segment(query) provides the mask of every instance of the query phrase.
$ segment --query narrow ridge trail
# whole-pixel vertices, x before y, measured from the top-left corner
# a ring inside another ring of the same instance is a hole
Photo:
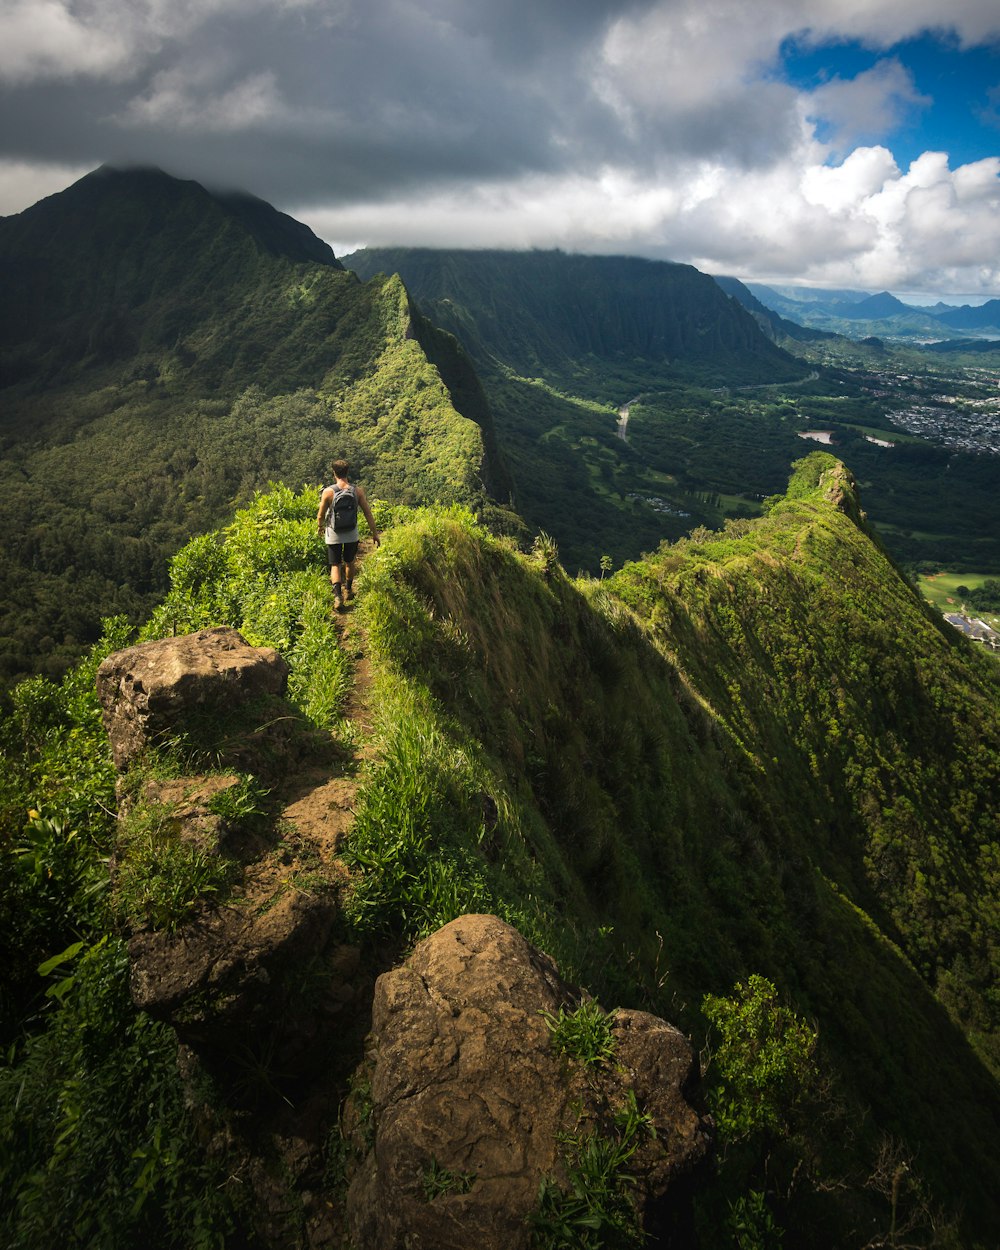
[[[301,834],[315,845],[326,867],[335,867],[346,876],[346,871],[336,858],[354,820],[353,804],[359,784],[358,769],[373,753],[370,737],[372,719],[367,700],[371,682],[363,634],[352,618],[354,613],[349,609],[347,613],[335,617],[339,644],[353,659],[354,677],[345,708],[345,718],[353,728],[353,745],[332,771],[327,767],[317,767],[307,770],[291,780],[286,790],[288,797],[280,818],[294,825]]]
[[[332,766],[314,766],[303,771],[282,787],[285,802],[280,817],[282,823],[292,826],[304,840],[315,848],[326,874],[342,887],[347,885],[348,873],[339,856],[354,819],[354,801],[360,784],[358,775],[362,764],[375,755],[371,737],[373,718],[369,704],[371,675],[364,632],[354,619],[356,600],[343,611],[338,611],[331,596],[331,611],[339,646],[352,660],[353,678],[342,716],[348,727],[349,743]],[[366,550],[372,547],[367,540],[359,551],[357,569],[362,570]]]

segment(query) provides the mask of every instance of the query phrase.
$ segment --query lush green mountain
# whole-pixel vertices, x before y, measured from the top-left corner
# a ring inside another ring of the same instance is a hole
[[[473,369],[455,342],[416,313],[398,279],[361,284],[307,228],[249,196],[217,195],[157,171],[102,169],[17,216],[0,220],[0,444],[3,450],[0,509],[5,541],[0,561],[0,680],[45,665],[55,672],[97,635],[99,616],[110,611],[145,612],[165,585],[167,559],[190,534],[212,527],[271,478],[320,484],[334,455],[344,451],[376,494],[417,503],[447,494],[481,507],[510,491],[496,448],[488,406]]]
[[[804,326],[857,339],[873,335],[902,340],[920,341],[928,336],[946,338],[956,330],[974,331],[996,327],[998,301],[992,301],[980,308],[956,308],[940,303],[932,307],[913,307],[887,292],[872,295],[855,291],[824,291],[811,288],[783,288],[779,290],[759,284],[750,284],[751,293],[768,309]]]
[[[747,287],[769,307],[777,308],[783,300],[791,311],[800,303],[828,304],[835,303],[849,304],[860,302],[871,297],[871,292],[854,289],[820,288],[796,285],[788,286],[776,286],[750,282]]]
[[[860,301],[833,305],[839,310],[840,315],[855,320],[880,320],[890,318],[915,311],[885,290]]]
[[[16,216],[0,220],[0,270],[5,295],[0,310],[0,380],[7,384],[23,375],[49,380],[71,365],[128,360],[145,353],[161,356],[173,352],[208,322],[219,319],[219,339],[232,338],[242,316],[247,289],[262,276],[262,257],[341,268],[330,248],[299,223],[249,196],[214,197],[195,182],[182,182],[156,170],[120,170],[101,168],[71,187]],[[218,359],[222,341],[211,344],[208,355],[221,375],[228,362]]]
[[[772,380],[799,375],[795,363],[762,335],[751,317],[722,296],[715,282],[691,266],[619,256],[587,256],[551,251],[513,252],[367,248],[344,259],[346,265],[363,277],[399,272],[412,295],[433,320],[461,338],[479,365],[495,360],[527,377],[540,370],[547,376],[573,377],[588,361],[598,368],[605,362],[687,363],[724,377],[727,382]]]
[[[797,449],[792,431],[760,431],[756,419],[705,421],[705,412],[724,406],[725,387],[801,381],[808,371],[761,332],[752,315],[693,267],[631,258],[566,255],[560,252],[526,253],[384,249],[363,251],[344,260],[361,275],[397,271],[427,316],[452,331],[472,354],[496,418],[498,437],[514,478],[514,504],[532,528],[553,535],[567,567],[596,572],[604,556],[618,564],[719,515],[706,502],[718,497],[719,487],[688,472],[688,448],[700,459],[708,444],[747,451],[755,472],[745,475],[728,507],[732,511],[752,510],[761,496],[780,489]],[[676,420],[686,452],[664,457],[648,446],[638,453],[631,444],[623,410],[639,399],[652,398]],[[761,448],[781,447],[760,473]]]
[[[992,299],[979,306],[964,305],[960,307],[945,309],[935,314],[941,321],[955,328],[974,331],[986,328],[996,329],[1000,324],[1000,300]]]
[[[339,758],[365,761],[344,854],[354,878],[342,925],[302,972],[303,1012],[324,989],[324,969],[353,942],[377,970],[415,938],[465,911],[494,911],[518,926],[606,1002],[649,1007],[707,1042],[708,1096],[719,1125],[718,1172],[698,1198],[703,1245],[990,1247],[1000,1226],[997,848],[1000,675],[994,661],[933,618],[866,530],[851,476],[829,455],[813,453],[762,518],[695,534],[603,580],[569,581],[543,540],[526,556],[455,508],[381,510],[385,541],[364,563],[356,630],[337,635],[323,606],[323,575],[310,544],[314,496],[280,491],[259,500],[216,540],[197,539],[173,561],[173,588],[143,636],[226,622],[287,656],[298,714],[333,733]],[[19,1149],[1,1155],[4,1228],[13,1244],[35,1250],[54,1229],[74,1228],[81,1244],[168,1246],[197,1227],[205,1243],[302,1245],[301,1200],[336,1211],[341,1160],[335,1105],[311,1132],[327,1145],[324,1170],[271,1171],[268,1186],[233,1185],[226,1151],[247,1126],[302,1097],[278,1053],[250,1052],[229,1113],[223,1090],[180,1088],[169,1031],[128,1008],[122,931],[136,920],[94,885],[110,846],[114,785],[92,697],[93,658],[60,689],[36,680],[19,688],[3,726],[4,936],[26,991],[34,961],[81,941],[52,972],[52,1009],[29,1022],[0,1079],[0,1129]],[[345,1082],[359,1052],[341,1013],[319,1047],[324,1075],[339,1063]],[[784,1002],[819,1031],[810,1062],[794,1062]],[[190,886],[164,876],[154,851],[149,884],[190,909]],[[265,837],[253,807],[254,837],[303,858],[287,821]],[[151,763],[131,788],[176,769],[182,744]],[[308,874],[274,889],[329,889],[316,859]],[[26,806],[43,812],[22,831]],[[258,1201],[272,1222],[252,1219]]]

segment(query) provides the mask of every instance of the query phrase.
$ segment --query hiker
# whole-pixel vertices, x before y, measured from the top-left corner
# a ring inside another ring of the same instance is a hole
[[[349,462],[340,459],[333,461],[334,484],[325,488],[321,496],[317,518],[318,531],[325,534],[328,561],[336,608],[339,612],[354,598],[353,581],[355,563],[360,537],[358,527],[358,507],[362,511],[368,523],[376,546],[380,545],[380,538],[363,488],[349,483]]]

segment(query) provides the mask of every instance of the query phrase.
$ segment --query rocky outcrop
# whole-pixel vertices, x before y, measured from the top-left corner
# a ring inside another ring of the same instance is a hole
[[[346,1122],[356,1155],[346,1200],[349,1234],[357,1250],[468,1250],[513,1250],[530,1246],[543,1182],[554,1197],[568,1186],[578,1153],[596,1133],[609,1142],[621,1141],[630,1107],[647,1121],[634,1134],[627,1181],[617,1177],[623,1203],[634,1202],[636,1218],[661,1245],[689,1245],[690,1182],[710,1147],[711,1125],[689,1101],[698,1075],[693,1051],[682,1034],[658,1018],[636,1011],[616,1011],[611,1019],[614,1056],[591,1067],[557,1053],[545,1015],[581,1001],[548,958],[530,946],[515,930],[494,916],[462,916],[421,943],[403,966],[382,975],[376,984],[369,1054],[357,1076]]]
[[[318,953],[325,951],[339,907],[336,895],[292,890],[278,894],[264,912],[237,900],[227,905],[208,904],[193,921],[174,931],[150,930],[134,934],[129,941],[131,993],[136,1006],[173,1025],[181,1039],[202,1054],[221,1055],[251,1043],[254,1038],[289,1036],[281,1042],[290,1049],[309,1045],[322,1017],[336,1015],[354,993],[349,974],[357,971],[357,951],[347,978],[334,976],[331,967],[324,967],[322,983],[295,1020],[286,1014]]]
[[[229,715],[261,697],[284,695],[289,669],[279,654],[271,648],[253,648],[231,627],[218,627],[187,635],[142,644],[114,653],[102,662],[97,672],[97,691],[116,766],[123,770],[149,746],[158,744],[182,728],[188,728],[196,712]]]
[[[212,887],[180,916],[145,918],[133,908],[129,915],[130,984],[135,1005],[175,1027],[179,1037],[211,1065],[266,1042],[294,1069],[324,1027],[360,994],[366,1018],[372,979],[359,973],[358,951],[336,947],[332,936],[339,914],[343,872],[333,860],[333,851],[297,824],[275,825],[282,801],[271,788],[257,787],[272,808],[239,806],[239,773],[146,778],[120,787],[120,817],[125,823],[111,863],[116,885],[137,857],[147,855],[144,839],[128,833],[129,824],[146,830],[145,839],[182,844],[204,857],[225,860],[226,889]],[[178,739],[218,763],[270,776],[288,792],[290,764],[307,751],[301,716],[282,699],[289,669],[273,649],[251,647],[235,629],[222,627],[132,647],[109,656],[98,669],[97,688],[116,764],[123,772],[166,737]]]

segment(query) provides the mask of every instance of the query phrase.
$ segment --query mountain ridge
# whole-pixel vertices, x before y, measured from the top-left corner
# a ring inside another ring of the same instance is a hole
[[[651,360],[716,360],[732,371],[742,364],[792,376],[797,366],[765,337],[751,317],[721,297],[713,280],[690,265],[622,256],[594,256],[556,251],[517,252],[488,249],[477,251],[417,248],[366,249],[343,258],[344,265],[367,278],[378,272],[399,272],[411,293],[434,320],[462,339],[478,363],[495,357],[524,374],[585,358],[610,359],[624,355]]]
[[[855,484],[845,467],[821,451],[797,463],[785,492],[758,518],[698,532],[601,580],[568,578],[543,542],[529,554],[490,534],[466,510],[445,505],[380,512],[383,546],[364,555],[354,632],[345,649],[334,645],[323,574],[310,550],[316,497],[282,488],[260,497],[220,534],[194,540],[173,562],[173,587],[142,636],[147,639],[210,626],[233,625],[259,646],[276,646],[291,667],[290,692],[349,751],[369,751],[346,856],[355,879],[332,951],[315,950],[301,1009],[313,1011],[326,959],[346,966],[345,938],[361,944],[352,960],[391,959],[410,941],[466,912],[500,914],[603,999],[653,1009],[697,1038],[716,1037],[707,1078],[714,1108],[741,1106],[739,1086],[727,1086],[717,1037],[707,1032],[706,1003],[770,978],[777,1000],[818,1028],[821,1081],[809,1093],[779,1082],[753,1098],[776,1099],[780,1130],[725,1140],[718,1173],[699,1194],[703,1245],[724,1244],[732,1208],[752,1191],[789,1244],[842,1247],[907,1224],[911,1238],[986,1246],[997,1219],[997,1160],[991,1148],[1000,1118],[995,982],[995,783],[1000,758],[1000,674],[991,660],[935,619],[871,538]],[[55,766],[65,733],[94,744],[92,658],[63,694],[22,695],[3,739],[19,762],[7,775],[5,819],[16,819],[43,791],[50,811],[72,796],[77,780]],[[320,1147],[336,1114],[334,1102],[309,1149],[312,1167],[287,1178],[281,1210],[327,1192],[349,1160],[325,1160]],[[340,671],[360,645],[371,717],[358,741],[356,725],[344,724],[328,664]],[[42,1123],[74,1069],[36,1085],[19,1068],[18,1123]],[[60,1209],[43,1130],[18,1192],[41,1193]],[[340,1077],[363,1123],[366,1105],[359,1038]],[[99,1135],[92,1161],[69,1135],[61,1148],[79,1169],[103,1167],[115,1135]],[[298,1088],[295,1076],[265,1071],[272,1105]],[[167,1180],[151,1169],[150,1212],[166,1202]],[[285,829],[274,856],[309,854]],[[78,807],[78,828],[108,817],[99,807]],[[316,870],[302,887],[311,899],[325,889]],[[743,1022],[757,1044],[768,1018]],[[317,1038],[325,1072],[334,1049]],[[81,1008],[67,989],[66,1019]]]
[[[364,285],[305,227],[250,196],[214,195],[199,185],[153,170],[102,169],[14,218],[0,219],[0,378],[3,400],[0,434],[4,451],[0,516],[9,539],[0,566],[0,680],[50,664],[54,673],[99,634],[99,614],[123,610],[134,618],[149,610],[165,583],[167,558],[194,532],[213,527],[271,479],[326,481],[335,449],[349,457],[369,488],[414,503],[431,500],[446,480],[464,501],[489,509],[507,501],[509,485],[484,395],[459,345],[419,315],[398,279]],[[57,497],[61,524],[48,524]]]
[[[775,288],[752,282],[747,287],[767,308],[794,322],[850,337],[861,335],[881,335],[923,341],[930,334],[945,339],[955,330],[968,331],[970,335],[985,329],[997,330],[1000,338],[1000,300],[990,300],[980,306],[961,305],[957,307],[940,301],[933,306],[909,305],[887,291],[875,294],[858,291],[824,291],[817,288]]]

